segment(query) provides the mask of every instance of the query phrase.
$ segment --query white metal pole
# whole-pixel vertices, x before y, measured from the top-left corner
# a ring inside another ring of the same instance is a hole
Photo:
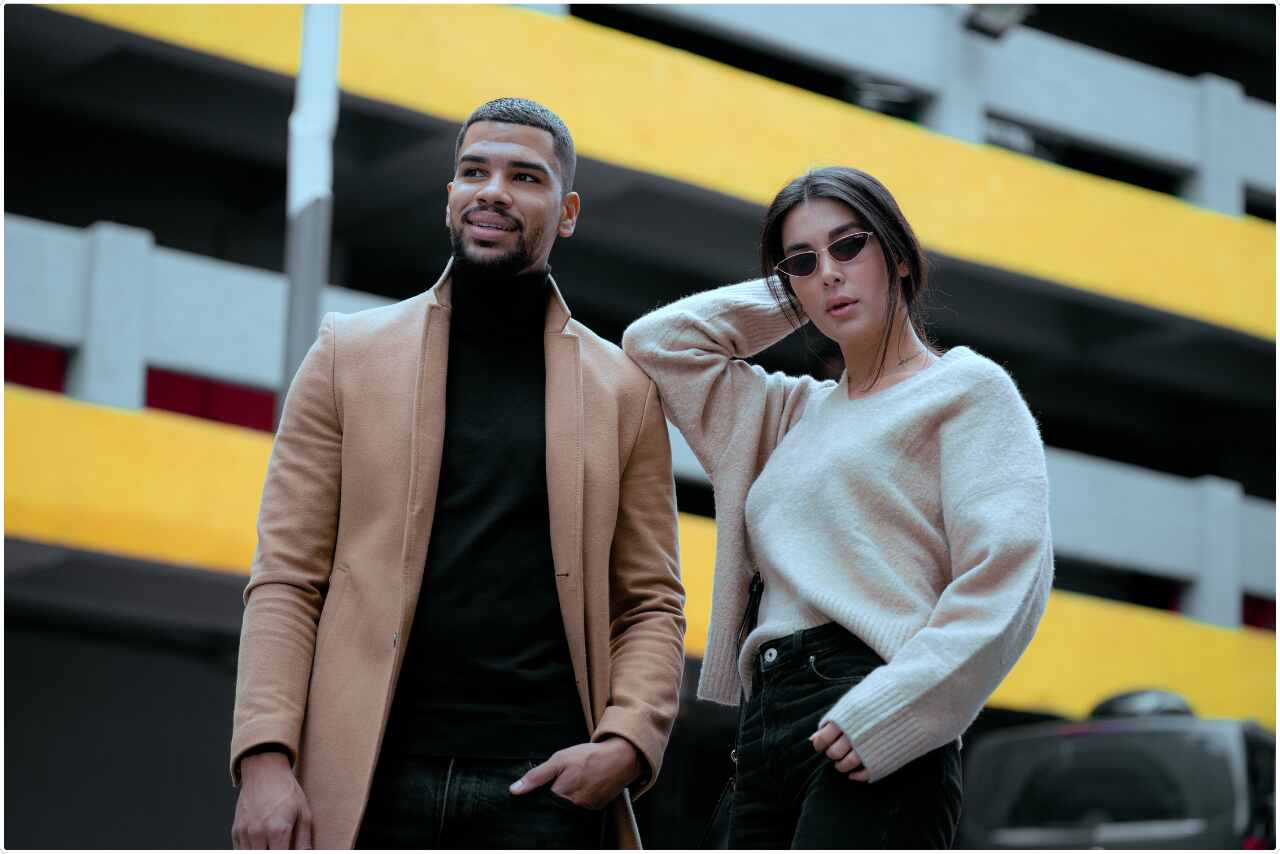
[[[338,118],[338,95],[337,74],[341,6],[309,4],[304,9],[300,70],[297,77],[294,106],[289,123],[287,195],[286,272],[288,280],[287,317],[283,378],[284,385],[277,395],[276,418],[278,424],[286,390],[315,337],[320,318],[320,294],[328,279],[332,205],[333,142]]]

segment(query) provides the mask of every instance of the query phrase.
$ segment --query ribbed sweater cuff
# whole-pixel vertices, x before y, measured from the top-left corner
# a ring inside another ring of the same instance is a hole
[[[849,739],[863,764],[871,772],[870,781],[879,780],[930,749],[929,736],[909,709],[907,700],[889,684],[872,684],[873,676],[844,695],[820,721],[819,728],[828,721],[836,723]]]
[[[697,694],[699,698],[727,705],[736,705],[739,701],[739,681],[734,653],[736,646],[736,632],[714,625],[708,635],[707,645],[699,680]]]

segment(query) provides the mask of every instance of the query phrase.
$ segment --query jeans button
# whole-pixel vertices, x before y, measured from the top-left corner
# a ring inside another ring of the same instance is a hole
[[[764,662],[770,664],[776,660],[778,653],[775,648],[770,648],[765,651],[763,658]]]

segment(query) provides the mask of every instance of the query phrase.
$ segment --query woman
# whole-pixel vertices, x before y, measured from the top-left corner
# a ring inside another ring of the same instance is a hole
[[[917,301],[926,284],[926,261],[911,228],[885,186],[854,168],[826,168],[803,175],[782,189],[767,212],[761,244],[764,278],[691,296],[639,319],[624,334],[623,349],[656,381],[668,413],[707,470],[716,491],[717,551],[712,614],[697,696],[732,706],[741,696],[730,848],[949,847],[954,838],[961,803],[959,738],[1028,644],[1047,601],[1052,572],[1044,455],[1036,424],[1010,378],[998,365],[962,346],[941,354],[926,342]],[[771,373],[744,362],[808,320],[839,347],[847,369],[837,382]]]

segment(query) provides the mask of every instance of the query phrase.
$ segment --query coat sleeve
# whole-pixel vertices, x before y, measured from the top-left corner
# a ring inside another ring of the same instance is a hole
[[[758,438],[755,448],[768,454],[799,413],[809,392],[822,384],[810,377],[771,373],[744,360],[788,336],[796,328],[783,311],[764,280],[753,280],[689,296],[638,319],[624,332],[623,349],[657,383],[669,419],[679,429],[714,483],[719,464],[731,442]]]
[[[677,518],[669,441],[662,407],[655,385],[650,381],[638,435],[623,470],[616,527],[610,561],[610,699],[591,739],[597,742],[609,736],[622,736],[636,747],[647,766],[636,785],[636,795],[645,792],[656,779],[678,708],[679,690],[683,669],[684,591],[679,576],[677,549]]]
[[[231,780],[238,785],[240,758],[252,748],[269,743],[281,744],[295,763],[306,704],[318,621],[329,583],[337,528],[340,491],[342,429],[334,378],[337,345],[334,314],[327,314],[318,335],[290,385],[268,466],[257,525],[258,542],[244,596],[245,605],[239,650],[231,751]]]

